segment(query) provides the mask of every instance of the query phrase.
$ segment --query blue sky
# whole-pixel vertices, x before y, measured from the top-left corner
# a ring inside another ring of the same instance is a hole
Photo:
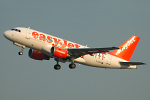
[[[150,59],[149,61],[150,53],[149,55],[150,48],[149,44],[150,30],[150,1],[148,0],[43,0],[0,0],[0,43],[1,47],[0,58],[0,100],[47,100],[51,99],[54,100],[92,100],[90,99],[98,100],[100,99],[107,100],[109,99],[114,100],[122,99],[120,100],[150,100],[150,85],[150,79],[149,75],[150,69],[149,65]],[[135,70],[131,70],[109,69],[95,68],[87,66],[77,64],[77,68],[71,71],[68,67],[69,63],[60,63],[62,67],[60,71],[55,71],[52,67],[57,63],[52,59],[49,61],[37,61],[33,60],[28,57],[28,47],[24,51],[24,55],[20,56],[18,55],[19,47],[13,45],[10,41],[6,40],[3,36],[4,31],[18,26],[21,27],[30,27],[33,29],[49,34],[68,40],[91,47],[101,47],[118,46],[121,44],[133,35],[141,36],[141,39],[130,61],[142,61],[147,63],[148,65],[140,66]]]

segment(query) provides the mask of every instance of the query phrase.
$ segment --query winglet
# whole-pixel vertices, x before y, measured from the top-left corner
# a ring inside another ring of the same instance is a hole
[[[135,36],[133,36],[126,41],[121,45],[119,47],[120,49],[115,50],[109,53],[110,54],[118,57],[127,61],[129,61],[138,43],[140,39],[140,37],[133,35]]]

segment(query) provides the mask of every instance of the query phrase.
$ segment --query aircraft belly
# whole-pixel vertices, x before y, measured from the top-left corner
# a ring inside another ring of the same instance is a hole
[[[86,62],[84,63],[87,65],[96,67],[100,67],[104,68],[105,67],[109,67],[105,64],[105,60],[101,60],[97,58],[93,58],[95,57],[89,55],[85,55],[84,58]]]
[[[117,59],[114,59],[113,62],[110,63],[112,64],[108,63],[108,59],[103,59],[103,60],[98,58],[92,57],[94,56],[86,55],[84,57],[85,62],[83,64],[90,66],[92,66],[102,68],[120,68],[121,67],[120,64],[119,64]]]

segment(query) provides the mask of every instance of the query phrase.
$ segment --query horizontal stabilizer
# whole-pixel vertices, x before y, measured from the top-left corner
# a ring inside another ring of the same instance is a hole
[[[120,62],[120,64],[127,65],[145,65],[147,63],[141,62]]]

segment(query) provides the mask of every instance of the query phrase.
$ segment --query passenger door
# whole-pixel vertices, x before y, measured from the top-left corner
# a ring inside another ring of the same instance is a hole
[[[31,32],[30,28],[31,27],[27,28],[26,33],[26,38],[29,39],[31,38]]]

